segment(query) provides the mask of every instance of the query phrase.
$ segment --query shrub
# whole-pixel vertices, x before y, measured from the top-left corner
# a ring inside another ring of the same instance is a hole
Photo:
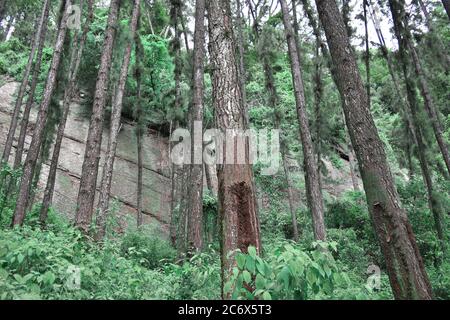
[[[176,256],[176,252],[168,241],[163,236],[160,232],[157,232],[155,227],[144,227],[137,230],[127,232],[122,238],[120,247],[122,256],[136,261],[143,266],[151,269],[160,267],[164,263],[173,261]]]

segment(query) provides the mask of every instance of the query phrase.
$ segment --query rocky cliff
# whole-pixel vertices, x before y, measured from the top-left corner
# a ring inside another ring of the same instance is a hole
[[[72,103],[64,135],[57,174],[53,204],[56,209],[70,218],[74,216],[84,153],[85,145],[89,124],[89,119],[86,114],[85,108],[78,103]],[[170,220],[170,181],[168,155],[168,139],[160,136],[157,132],[148,131],[144,137],[143,148],[144,152],[143,191],[144,223],[156,222],[161,225],[163,230],[167,231]],[[135,132],[132,123],[123,122],[118,139],[117,154],[115,160],[111,194],[114,199],[111,207],[117,210],[119,219],[123,220],[131,215],[136,215],[137,159],[137,152]],[[14,103],[14,95],[19,83],[15,82],[6,82],[0,88],[0,150],[3,150],[8,131]],[[37,106],[32,111],[26,142],[26,151],[30,142],[37,113]],[[40,179],[38,195],[44,190],[49,167],[47,162],[43,167]],[[105,127],[103,134],[102,145],[102,158],[99,165],[102,165],[108,138],[108,131]],[[97,180],[101,181],[101,167]],[[17,129],[16,137],[20,134]],[[13,155],[9,161],[13,161]]]
[[[53,204],[56,209],[70,218],[74,216],[84,154],[85,144],[89,123],[89,111],[79,103],[72,103],[64,136],[57,174]],[[163,231],[167,232],[170,221],[170,184],[169,147],[167,137],[162,137],[158,132],[149,130],[144,137],[143,148],[144,152],[143,189],[144,223],[158,223]],[[113,198],[111,208],[117,212],[117,217],[124,222],[128,218],[134,221],[136,212],[137,166],[137,147],[133,123],[123,122],[119,135],[116,158],[114,164],[114,169],[111,194]],[[342,193],[353,189],[351,181],[348,161],[342,160],[342,166],[338,168],[334,167],[330,160],[323,158],[322,162],[326,169],[327,175],[322,177],[324,192],[333,198],[339,197]],[[7,82],[0,86],[0,152],[3,149],[9,127],[14,101],[14,94],[18,86],[18,82]],[[291,179],[302,184],[303,176],[301,168],[296,159],[289,159],[289,168],[291,172]],[[299,188],[293,190],[295,206],[306,206],[304,190]],[[47,162],[43,167],[38,189],[42,192],[45,187],[49,166]],[[33,108],[31,118],[26,141],[26,150],[30,142],[33,129],[33,125],[37,112],[37,108]],[[259,191],[260,197],[258,201],[261,208],[270,208],[271,198]],[[101,166],[108,138],[108,128],[103,131]],[[217,177],[212,173],[213,188],[217,190]],[[98,186],[101,179],[101,167],[98,177]],[[363,183],[358,177],[358,182],[361,188]]]

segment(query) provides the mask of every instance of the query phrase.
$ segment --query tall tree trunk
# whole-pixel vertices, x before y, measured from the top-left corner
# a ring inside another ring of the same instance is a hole
[[[136,61],[135,65],[136,93],[136,120],[137,126],[136,131],[137,145],[138,167],[137,199],[137,227],[140,227],[143,223],[143,208],[142,201],[143,179],[143,140],[144,128],[145,124],[143,120],[141,100],[141,81],[143,70],[142,61],[143,51],[142,44],[140,38],[139,31],[137,31],[135,35],[135,51]],[[139,17],[137,30],[139,30],[140,20]]]
[[[187,29],[185,23],[185,18],[182,14],[181,17],[181,24],[182,30],[185,46],[186,52],[190,52],[189,44],[189,40],[187,32]]]
[[[24,220],[34,171],[42,142],[47,116],[52,94],[55,87],[56,77],[59,66],[67,29],[68,9],[71,4],[71,0],[65,0],[64,13],[61,20],[54,48],[53,56],[45,87],[43,94],[43,98],[39,110],[32,140],[25,160],[22,178],[21,179],[17,201],[13,219],[13,225],[21,225]]]
[[[292,0],[292,8],[293,24],[292,22],[293,28],[293,32],[295,43],[297,48],[297,52],[298,58],[299,63],[301,63],[301,52],[299,36],[299,26],[297,16],[297,8],[296,1],[294,0]]]
[[[185,219],[183,217],[187,216],[185,213],[186,209],[182,207],[182,203],[186,195],[184,193],[185,190],[183,182],[185,182],[185,165],[177,166],[172,161],[171,174],[171,237],[172,243],[177,247],[179,254],[186,246],[180,244],[186,242],[184,238],[186,234],[184,231],[185,227],[184,223]],[[179,22],[181,15],[181,2],[176,0],[171,0],[171,24],[174,29],[174,38],[171,44],[171,48],[174,56],[174,62],[175,66],[174,71],[175,88],[174,111],[177,112],[182,108],[181,85],[182,62],[181,55],[181,30],[179,27]],[[179,122],[178,119],[174,119],[172,130],[178,129]],[[173,144],[170,142],[170,153],[172,153]],[[179,238],[183,236],[183,240]],[[179,232],[183,229],[182,233]]]
[[[35,53],[39,42],[41,33],[43,29],[44,24],[47,24],[48,13],[50,2],[50,0],[45,0],[40,19],[36,22],[36,31],[34,40],[31,49],[26,67],[23,76],[22,80],[17,97],[6,141],[2,156],[2,162],[7,163],[10,155],[17,126],[21,107],[23,98],[28,85],[29,77],[31,70]]]
[[[215,188],[214,188],[210,170],[211,170],[210,166],[205,163],[204,164],[204,168],[206,184],[208,189],[212,195],[217,196]]]
[[[77,202],[77,208],[75,218],[75,224],[87,233],[92,220],[93,209],[93,205],[95,197],[96,186],[101,147],[104,113],[107,94],[107,87],[111,65],[114,40],[116,32],[120,0],[111,0],[110,4],[109,13],[102,54],[96,85],[93,107],[89,128],[85,151]]]
[[[365,56],[366,78],[366,88],[368,100],[368,105],[370,110],[371,104],[371,91],[370,70],[370,55],[369,44],[368,23],[367,15],[368,5],[368,0],[363,0],[363,12],[365,31]]]
[[[6,0],[0,0],[0,23],[2,22],[5,17],[6,11]]]
[[[203,135],[203,115],[204,63],[205,51],[204,47],[205,39],[205,0],[196,0],[195,17],[194,47],[193,76],[193,95],[191,121],[190,129],[191,135],[191,152],[189,200],[188,227],[189,232],[188,237],[188,249],[198,251],[202,249],[203,243],[203,200],[202,196],[203,192],[203,151],[202,138],[199,142],[194,132],[201,130],[201,139]],[[201,127],[196,126],[196,121]]]
[[[42,61],[43,49],[45,43],[45,39],[47,31],[47,25],[48,24],[44,23],[41,30],[39,38],[39,42],[37,52],[36,60],[33,72],[31,85],[28,94],[27,102],[23,113],[18,141],[16,151],[14,162],[14,169],[17,169],[21,165],[26,135],[28,125],[29,121],[29,117],[32,106],[34,102],[34,96],[37,85],[38,84],[41,66]],[[47,5],[44,17],[44,21],[48,21],[49,11],[49,7]]]
[[[391,58],[389,54],[381,28],[375,9],[373,9],[369,2],[368,8],[371,13],[372,20],[376,30],[377,36],[379,40],[380,48],[382,55],[385,58],[390,76],[393,83],[396,94],[396,97],[400,103],[402,107],[397,112],[402,113],[406,121],[409,132],[414,143],[417,144],[417,140],[415,136],[415,131],[412,124],[412,120],[410,114],[410,107],[406,98],[403,92],[400,87],[399,81],[397,77],[393,67],[394,63]]]
[[[317,166],[319,174],[319,186],[322,191],[321,167],[322,169],[321,151],[322,147],[321,142],[321,130],[322,122],[321,107],[323,91],[322,76],[322,59],[320,56],[320,39],[316,36],[316,44],[314,62],[314,74],[313,78],[314,86],[314,104],[315,126],[315,133],[317,161]]]
[[[450,20],[450,0],[442,0],[443,5],[447,14]]]
[[[239,73],[240,73],[239,77],[240,83],[243,99],[244,107],[247,108],[247,103],[245,86],[246,80],[247,75],[246,75],[244,59],[244,38],[243,34],[244,20],[242,16],[241,0],[236,0],[237,10],[237,24],[236,22],[237,39],[236,43],[237,45],[239,56]],[[246,116],[248,113],[246,110]],[[247,120],[248,122],[248,117]]]
[[[188,192],[189,172],[189,168],[183,165],[178,169],[179,183],[178,189],[177,193],[179,193],[179,202],[178,209],[176,213],[177,224],[176,227],[176,244],[179,258],[184,258],[186,254],[187,250],[188,224],[188,210],[185,208],[188,208]]]
[[[319,24],[315,16],[309,0],[302,0],[303,7],[310,24],[313,29],[313,33],[316,38],[321,49],[322,55],[327,63],[327,67],[331,74],[333,81],[336,86],[338,81],[335,69],[332,63],[332,60],[328,48],[326,44],[322,39],[321,32],[319,28]],[[359,191],[359,188],[357,178],[357,170],[354,164],[354,153],[353,148],[350,141],[346,142],[349,152],[349,165],[353,188],[355,191]],[[346,21],[346,31],[352,33],[352,30],[349,24],[349,21]],[[347,8],[347,13],[343,16],[348,16],[349,12],[349,8]],[[341,105],[344,103],[341,97]],[[319,174],[320,172],[320,165],[319,167]],[[348,5],[348,3],[345,4]]]
[[[422,66],[415,48],[412,42],[412,36],[408,26],[404,5],[404,0],[389,0],[389,3],[391,10],[395,28],[397,29],[396,33],[401,37],[404,44],[404,48],[408,51],[413,64],[414,70],[419,82],[420,91],[424,101],[424,106],[430,120],[436,139],[449,173],[450,173],[450,156],[448,151],[448,147],[444,139],[442,126],[439,120],[438,113],[432,99],[430,90]]]
[[[255,204],[255,192],[252,169],[247,155],[245,164],[236,164],[236,159],[224,159],[224,163],[217,166],[219,186],[219,211],[221,242],[222,284],[222,298],[230,298],[230,292],[224,292],[224,285],[227,281],[235,264],[234,255],[229,255],[230,252],[239,249],[246,253],[249,246],[255,246],[258,254],[261,250],[261,246],[259,230],[259,220]],[[215,120],[219,130],[230,133],[237,134],[241,131],[247,129],[245,110],[237,66],[237,62],[231,16],[230,2],[222,0],[211,0],[207,2],[209,22],[209,47],[212,66],[213,104],[215,111]],[[245,143],[245,154],[249,155],[249,144]],[[234,143],[234,139],[228,139],[227,143]],[[225,154],[225,148],[219,152]]]
[[[270,58],[269,52],[265,49],[262,49],[260,56],[260,60],[262,61],[265,77],[265,86],[268,93],[268,103],[274,111],[274,125],[275,129],[280,129],[281,125],[281,113],[278,107],[279,99],[274,77],[274,72]],[[286,143],[282,137],[281,144],[281,154],[285,179],[288,195],[288,201],[292,224],[292,230],[293,240],[297,243],[299,239],[299,235],[296,211],[294,204],[291,180],[289,176],[289,170],[286,157],[287,151]],[[259,27],[254,26],[254,29],[256,40],[260,42]],[[255,20],[255,26],[257,23]]]
[[[292,230],[293,234],[292,235],[295,242],[299,242],[299,235],[296,211],[294,204],[292,188],[292,184],[290,179],[289,170],[286,157],[286,152],[284,151],[282,155],[283,168],[286,181],[287,185],[288,196],[288,200],[289,208],[291,216]]]
[[[79,69],[79,66],[90,26],[93,19],[94,4],[94,0],[88,0],[88,16],[85,22],[81,38],[78,34],[78,31],[76,31],[75,39],[71,54],[70,60],[68,82],[67,86],[64,92],[62,116],[58,126],[55,143],[53,148],[53,152],[45,190],[40,211],[40,215],[39,219],[42,226],[45,224],[47,219],[48,211],[52,201],[54,190],[60,152],[66,124],[70,108],[70,104],[73,98],[76,85],[76,81]],[[80,8],[83,9],[83,0],[80,3]]]
[[[358,182],[356,170],[355,166],[354,151],[352,145],[350,141],[348,141],[347,145],[349,156],[349,164],[350,174],[352,182],[353,190],[356,191],[360,191]]]
[[[115,98],[111,113],[111,118],[108,145],[103,166],[102,179],[98,204],[98,212],[96,222],[97,229],[96,240],[99,241],[105,237],[107,212],[109,208],[109,197],[111,186],[114,162],[117,145],[117,138],[119,133],[124,94],[132,48],[135,36],[139,16],[140,4],[140,0],[134,0],[134,4],[132,16],[130,23],[130,33],[128,42],[126,47],[120,72],[119,80]]]
[[[387,270],[394,295],[396,299],[432,299],[432,294],[431,286],[415,238],[414,234],[406,213],[400,206],[400,199],[396,190],[383,146],[367,104],[367,95],[357,67],[357,63],[352,51],[343,20],[340,14],[335,0],[316,0],[319,16],[326,34],[338,80],[338,87],[343,99],[344,112],[352,143],[355,150],[364,186],[369,210],[373,223],[386,263]]]
[[[342,15],[345,27],[346,27],[347,34],[350,40],[352,38],[353,34],[353,30],[350,23],[351,19],[351,14],[350,1],[352,0],[342,0]]]
[[[303,82],[294,32],[291,24],[289,20],[289,11],[285,0],[279,0],[282,8],[283,19],[291,64],[291,70],[292,74],[298,121],[300,130],[300,139],[302,143],[304,163],[306,190],[308,206],[311,212],[313,223],[313,229],[315,240],[326,240],[326,232],[324,220],[324,211],[322,195],[320,188],[319,173],[317,166],[315,153],[313,147],[306,111],[306,105]]]
[[[436,34],[434,26],[428,10],[423,0],[418,0],[419,6],[424,15],[426,24],[428,29],[432,36],[432,37],[428,43],[432,50],[432,55],[433,53],[442,65],[446,72],[448,72],[450,68],[450,58],[446,51],[445,47],[442,41],[440,36]]]
[[[416,87],[412,77],[408,72],[408,43],[397,15],[396,13],[394,16],[394,29],[399,45],[400,60],[405,81],[408,101],[409,103],[409,111],[412,116],[412,127],[415,134],[414,137],[417,148],[417,154],[421,169],[422,176],[427,190],[428,202],[431,213],[432,212],[438,237],[443,247],[442,249],[445,250],[443,245],[445,240],[444,237],[443,219],[439,204],[434,192],[433,183],[426,156],[427,152],[427,148],[422,138],[422,130],[420,122],[418,103],[416,95]],[[395,4],[393,4],[393,10],[395,10]]]

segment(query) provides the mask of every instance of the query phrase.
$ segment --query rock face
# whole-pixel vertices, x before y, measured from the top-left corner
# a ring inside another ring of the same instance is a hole
[[[89,119],[86,108],[77,103],[72,103],[64,135],[56,179],[53,206],[60,212],[70,218],[74,216],[87,134],[89,125]],[[170,169],[168,155],[168,138],[160,136],[157,132],[148,131],[144,138],[143,145],[144,158],[143,181],[143,197],[144,223],[158,223],[163,231],[167,231],[170,220]],[[119,135],[112,182],[110,207],[115,213],[120,221],[120,225],[124,226],[126,221],[136,221],[137,162],[137,147],[134,127],[132,123],[123,122]],[[14,99],[14,94],[18,85],[16,82],[8,82],[0,87],[0,149],[3,149],[8,131],[11,117]],[[33,126],[37,113],[37,106],[32,111],[26,140],[25,151],[27,151],[32,136]],[[46,163],[42,169],[39,185],[38,196],[44,190],[50,164]],[[99,163],[102,167],[104,154],[108,139],[108,129],[104,128],[102,143],[102,158]],[[100,183],[102,171],[100,166],[98,177],[98,184]],[[12,155],[9,162],[13,161]],[[20,134],[18,129],[16,135]]]
[[[60,156],[53,201],[53,206],[61,213],[72,219],[74,215],[84,154],[85,144],[89,123],[89,111],[78,103],[72,103],[67,123]],[[157,131],[148,131],[144,138],[143,148],[144,152],[143,189],[144,223],[156,223],[167,235],[170,222],[170,202],[171,188],[168,137],[161,137]],[[124,226],[129,222],[135,222],[136,218],[137,160],[137,146],[133,123],[123,122],[119,135],[113,175],[111,194],[112,198],[110,207],[114,214],[119,220],[119,225]],[[342,160],[342,167],[335,168],[329,159],[323,158],[322,160],[327,172],[326,176],[322,176],[323,191],[333,198],[338,198],[345,192],[353,189],[350,176],[348,161]],[[0,87],[0,152],[3,149],[9,127],[14,101],[14,94],[18,86],[17,82],[7,82]],[[304,175],[297,159],[288,158],[290,173],[296,187],[293,191],[295,207],[306,207],[304,188]],[[45,187],[49,167],[48,163],[43,166],[39,184],[38,197]],[[37,111],[35,106],[30,117],[31,121],[28,129],[25,150],[26,151],[30,142]],[[260,191],[258,202],[261,209],[271,207],[272,199]],[[98,178],[98,186],[101,179],[101,168],[108,138],[108,129],[104,128],[102,143],[102,156]],[[217,193],[217,178],[215,174],[215,166],[210,166],[210,172],[213,190]],[[358,176],[358,183],[362,188],[362,183]],[[204,179],[205,189],[206,191],[206,179]],[[12,156],[9,161],[14,161]]]

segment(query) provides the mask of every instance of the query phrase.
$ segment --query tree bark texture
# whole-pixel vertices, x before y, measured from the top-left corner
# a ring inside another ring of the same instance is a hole
[[[338,87],[344,102],[343,106],[346,122],[352,143],[355,150],[362,178],[369,210],[378,239],[386,262],[386,266],[392,289],[396,299],[432,299],[432,294],[431,286],[410,224],[406,212],[401,208],[399,196],[395,188],[392,175],[388,165],[383,145],[367,104],[367,96],[346,31],[344,23],[337,6],[335,0],[316,0],[320,20],[324,28],[338,79]]]
[[[104,116],[104,112],[107,95],[108,82],[110,71],[114,40],[116,34],[117,22],[119,11],[119,0],[111,0],[108,19],[103,48],[97,79],[92,113],[89,128],[85,151],[77,203],[77,208],[75,218],[75,224],[86,233],[88,232],[90,225],[92,221],[93,209],[100,156]]]

